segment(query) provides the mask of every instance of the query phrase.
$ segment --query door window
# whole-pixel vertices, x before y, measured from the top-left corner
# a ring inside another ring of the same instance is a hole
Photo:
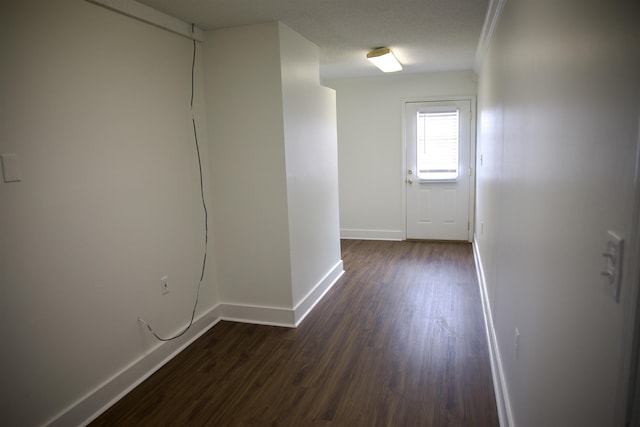
[[[416,150],[417,158],[417,170],[418,178],[424,180],[454,180],[458,178],[459,170],[459,109],[440,111],[418,111],[416,120],[417,126]]]

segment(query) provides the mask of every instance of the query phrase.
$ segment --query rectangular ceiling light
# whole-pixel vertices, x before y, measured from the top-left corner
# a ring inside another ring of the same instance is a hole
[[[381,70],[386,73],[389,72],[394,72],[402,70],[402,66],[392,53],[389,48],[378,48],[370,51],[367,55],[367,59],[370,61]]]

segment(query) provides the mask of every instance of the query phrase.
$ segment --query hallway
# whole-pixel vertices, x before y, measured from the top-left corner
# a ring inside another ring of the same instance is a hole
[[[498,426],[498,421],[486,337],[471,244],[342,240],[341,247],[346,272],[297,329],[224,322],[218,324],[94,422],[92,426],[121,425],[317,426]]]

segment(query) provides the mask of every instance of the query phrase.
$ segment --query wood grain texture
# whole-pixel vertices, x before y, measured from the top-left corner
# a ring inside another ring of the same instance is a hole
[[[91,424],[95,426],[205,426],[499,426],[480,299],[471,246],[459,243],[397,242],[344,240],[342,250],[346,273],[297,329],[224,322],[218,324]]]

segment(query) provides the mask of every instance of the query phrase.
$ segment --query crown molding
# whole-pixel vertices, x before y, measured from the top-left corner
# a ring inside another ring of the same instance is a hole
[[[475,74],[479,74],[489,47],[489,45],[505,4],[506,4],[507,0],[490,0],[479,41],[476,51],[473,70]]]

